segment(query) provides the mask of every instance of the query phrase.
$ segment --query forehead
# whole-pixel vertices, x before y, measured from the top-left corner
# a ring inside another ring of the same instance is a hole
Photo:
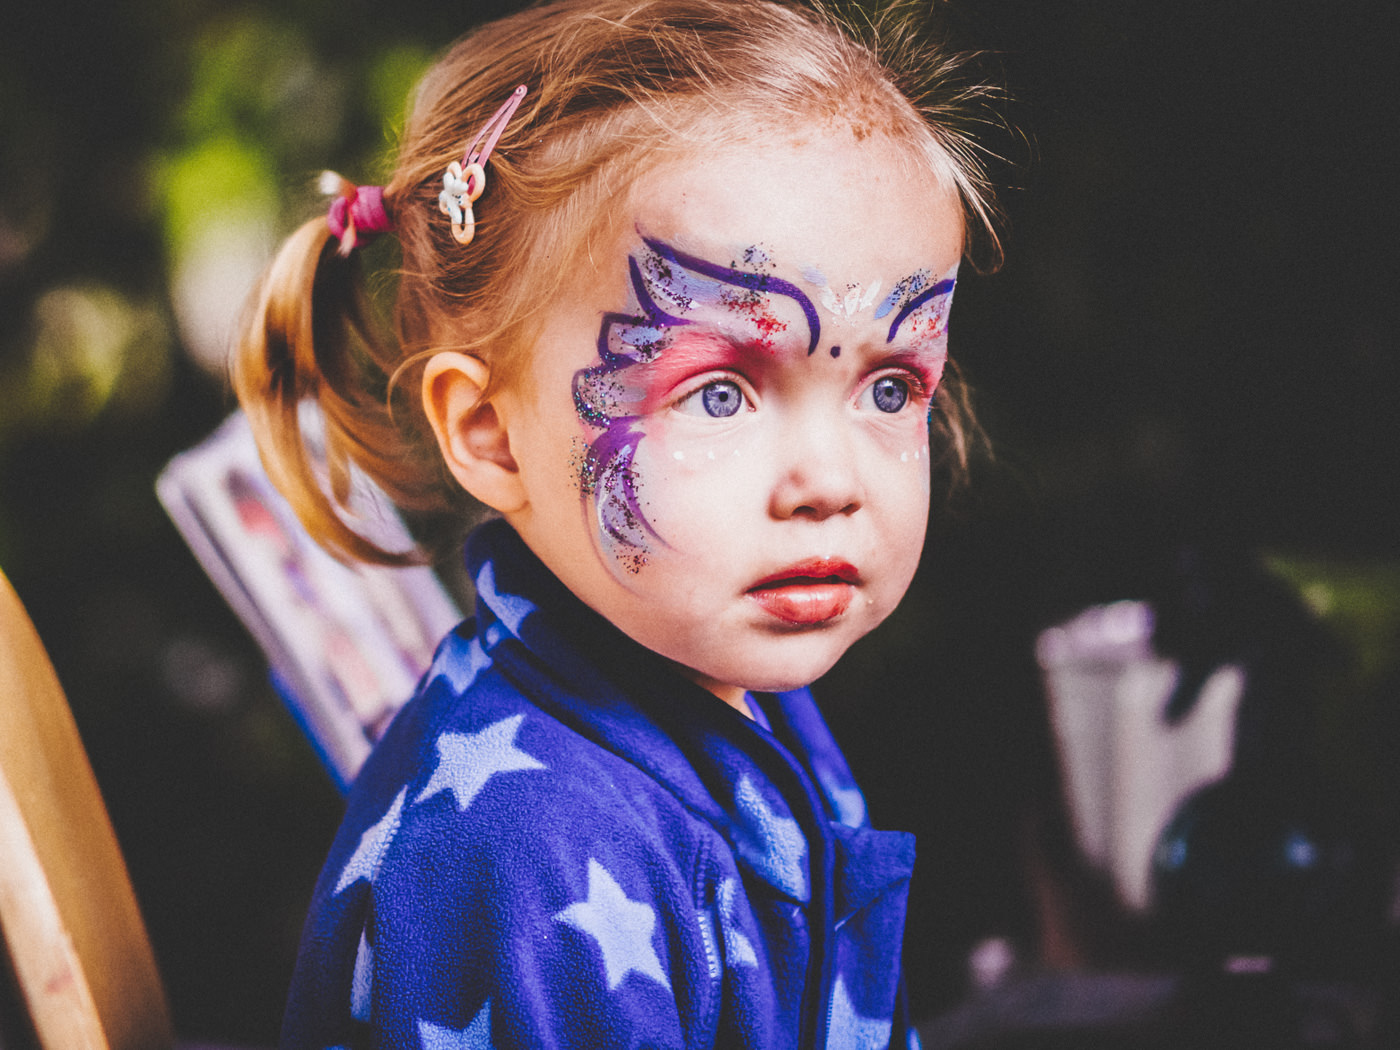
[[[670,160],[637,180],[619,222],[614,249],[595,261],[610,268],[636,248],[641,232],[717,262],[743,268],[745,253],[756,253],[790,276],[833,285],[891,281],[922,268],[941,273],[955,265],[962,252],[964,229],[959,199],[932,168],[915,160],[915,149],[880,136],[857,137],[851,128],[838,126],[802,133],[775,133],[768,139],[753,138]]]

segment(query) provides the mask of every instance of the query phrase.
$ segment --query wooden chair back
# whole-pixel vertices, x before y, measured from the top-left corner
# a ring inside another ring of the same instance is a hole
[[[34,1028],[45,1050],[160,1050],[171,1047],[171,1029],[164,991],[121,852],[70,710],[44,646],[8,580],[0,572],[0,928]]]

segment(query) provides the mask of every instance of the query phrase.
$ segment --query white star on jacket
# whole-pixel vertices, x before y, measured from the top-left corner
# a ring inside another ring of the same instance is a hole
[[[654,909],[646,903],[630,900],[613,876],[595,859],[590,858],[588,869],[588,893],[586,899],[570,905],[553,917],[592,937],[597,943],[601,952],[609,991],[615,990],[631,972],[654,979],[670,991],[669,980],[652,943],[656,920]]]
[[[846,989],[843,978],[838,975],[833,986],[827,1044],[829,1050],[879,1050],[888,1046],[892,1030],[892,1021],[866,1017],[858,1013]]]
[[[742,835],[736,844],[743,855],[778,887],[797,899],[805,901],[808,895],[806,859],[807,843],[795,818],[783,815],[765,799],[764,795],[748,774],[742,774],[734,792],[736,807],[745,821]]]
[[[473,734],[445,732],[437,739],[438,764],[429,781],[414,802],[421,803],[443,790],[451,790],[460,811],[465,811],[492,776],[502,773],[547,768],[543,763],[515,746],[515,738],[525,715],[517,714],[500,720]]]
[[[398,828],[407,789],[403,788],[398,794],[384,815],[363,833],[357,846],[343,870],[334,891],[338,894],[361,877],[373,882],[383,858]]]
[[[424,1050],[492,1050],[490,1035],[490,1001],[488,1000],[467,1027],[459,1031],[421,1020],[418,1023],[419,1034]]]
[[[372,1014],[373,952],[362,930],[352,975],[351,998],[351,1015],[355,1020],[365,1023],[370,1021]]]
[[[491,665],[492,661],[483,648],[478,638],[474,637],[467,643],[465,660],[440,660],[433,665],[434,677],[445,677],[454,691],[458,693],[465,693],[474,683],[479,674]]]
[[[866,817],[866,808],[863,796],[859,789],[854,787],[844,788],[833,785],[829,790],[840,821],[848,827],[858,828],[864,824]]]
[[[739,928],[740,915],[736,905],[736,896],[737,880],[731,878],[725,880],[720,884],[717,895],[721,925],[729,952],[729,962],[735,966],[757,966],[758,960],[753,944]]]
[[[535,611],[535,607],[527,600],[517,595],[499,593],[496,589],[493,563],[487,560],[482,566],[474,582],[484,602],[493,610],[512,632],[518,636],[521,625],[527,617]]]

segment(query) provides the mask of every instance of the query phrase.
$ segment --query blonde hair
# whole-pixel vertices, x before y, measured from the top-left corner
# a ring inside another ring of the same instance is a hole
[[[386,338],[371,324],[355,260],[338,255],[324,218],[311,219],[289,238],[267,274],[234,361],[234,386],[253,426],[267,470],[314,538],[337,556],[395,565],[421,560],[422,553],[386,551],[357,532],[344,516],[352,462],[414,518],[423,550],[456,541],[474,504],[446,471],[417,395],[423,361],[444,348],[468,351],[489,363],[492,384],[518,380],[551,291],[563,286],[590,241],[607,225],[630,186],[670,151],[700,149],[733,140],[745,125],[835,119],[907,147],[910,161],[928,168],[962,201],[969,236],[999,261],[992,198],[971,130],[983,117],[984,88],[964,77],[962,57],[917,40],[897,5],[858,24],[841,26],[828,11],[765,0],[555,0],[485,25],[460,40],[422,80],[385,197],[402,249],[393,338]],[[486,193],[478,204],[476,238],[464,249],[437,208],[444,170],[519,83],[530,91],[491,155]],[[946,379],[934,418],[942,424],[948,456],[964,465],[972,420],[964,394]],[[324,414],[328,478],[307,446],[297,416],[303,399],[315,399]]]

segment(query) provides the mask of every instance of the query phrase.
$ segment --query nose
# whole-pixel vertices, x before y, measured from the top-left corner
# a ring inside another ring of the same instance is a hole
[[[778,468],[770,500],[770,511],[775,518],[808,518],[819,521],[838,514],[854,514],[864,503],[863,485],[853,441],[840,424],[824,413],[813,413],[801,419],[790,420],[774,435]]]

